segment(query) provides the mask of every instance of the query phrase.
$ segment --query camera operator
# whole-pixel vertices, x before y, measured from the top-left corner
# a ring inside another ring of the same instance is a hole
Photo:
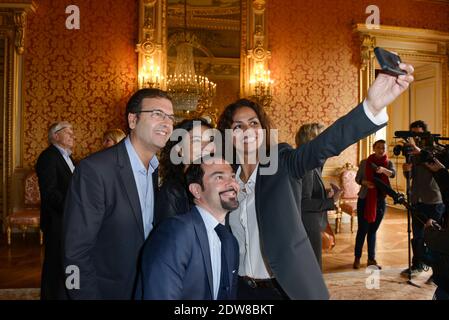
[[[415,146],[414,141],[411,141],[406,145],[414,147],[415,150],[408,156],[409,160],[403,166],[404,175],[410,177],[411,181],[411,204],[416,212],[412,216],[412,223],[413,237],[412,241],[413,255],[412,264],[410,270],[408,268],[402,271],[401,274],[408,275],[416,275],[422,272],[424,267],[423,259],[425,250],[424,239],[424,225],[416,214],[417,212],[420,216],[425,217],[424,222],[431,218],[441,224],[441,219],[445,209],[442,199],[441,193],[437,183],[433,177],[432,173],[425,163],[422,163],[419,158],[420,148],[420,140],[417,138],[418,146]],[[422,133],[427,132],[427,124],[423,121],[419,120],[410,124],[410,131],[414,133]]]
[[[435,221],[429,218],[425,226],[425,242],[430,251],[429,259],[433,270],[434,283],[438,286],[435,292],[434,299],[439,300],[449,300],[449,230],[447,227],[442,230],[435,226]],[[441,162],[434,158],[434,162],[425,164],[433,173],[433,175],[439,186],[446,208],[449,208],[449,173]],[[446,219],[447,217],[447,210],[446,211]],[[447,218],[445,222],[447,223]]]

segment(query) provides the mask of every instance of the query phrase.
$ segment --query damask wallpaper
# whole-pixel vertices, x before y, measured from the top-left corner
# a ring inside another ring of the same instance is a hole
[[[129,96],[135,88],[137,67],[137,58],[135,50],[138,23],[137,0],[79,0],[75,2],[62,0],[39,0],[37,11],[29,16],[26,37],[26,49],[24,57],[25,80],[24,89],[24,167],[32,167],[41,151],[47,146],[47,129],[51,123],[60,120],[68,120],[73,124],[76,137],[76,145],[74,149],[74,158],[79,159],[101,148],[101,135],[106,129],[116,127],[123,128],[125,124],[124,117],[124,109]],[[67,30],[65,24],[66,18],[70,15],[65,13],[66,7],[75,3],[80,9],[80,30]]]
[[[74,3],[67,0],[39,0],[37,11],[29,15],[26,36],[26,49],[24,59],[24,167],[33,167],[37,157],[47,144],[46,132],[49,125],[55,121],[64,119],[73,122],[77,138],[74,156],[79,159],[99,149],[102,132],[108,128],[126,126],[123,118],[125,104],[130,94],[135,90],[137,61],[135,50],[138,23],[137,0],[77,0],[76,4],[80,9],[80,30],[69,30],[65,28],[66,7]],[[293,143],[296,130],[303,122],[320,121],[328,125],[347,112],[358,103],[358,58],[359,46],[352,32],[353,24],[366,21],[365,9],[373,1],[347,0],[269,0],[267,9],[269,45],[272,52],[270,67],[274,81],[274,101],[269,111],[275,126],[280,129],[280,140]],[[376,0],[375,4],[380,8],[380,24],[434,29],[449,32],[449,5],[415,0]],[[219,85],[224,83],[226,96],[215,101],[214,105],[227,104],[238,97],[238,87],[222,81],[216,81]],[[339,165],[347,161],[356,162],[356,147],[352,146],[338,158],[329,160],[328,165]]]
[[[352,32],[352,26],[356,23],[364,23],[369,14],[364,13],[368,5],[375,4],[380,8],[380,23],[386,25],[433,29],[449,32],[449,4],[442,4],[410,0],[381,0],[371,1],[349,0],[288,0],[278,1],[268,1],[268,26],[269,46],[272,53],[270,67],[274,81],[274,100],[269,113],[276,127],[280,129],[280,141],[286,141],[293,144],[295,133],[301,124],[319,121],[328,126],[339,117],[345,114],[358,103],[358,56],[360,49],[357,39]],[[339,166],[347,162],[357,163],[357,149],[355,145],[343,152],[340,157],[329,159],[327,166]]]

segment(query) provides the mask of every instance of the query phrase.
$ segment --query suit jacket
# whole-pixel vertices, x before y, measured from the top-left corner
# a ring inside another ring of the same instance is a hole
[[[36,171],[38,179],[41,198],[40,223],[40,227],[44,234],[45,254],[42,268],[41,289],[41,299],[47,300],[63,299],[67,299],[65,288],[64,273],[62,257],[62,238],[64,203],[66,195],[72,175],[71,171],[60,151],[53,145],[51,145],[42,152],[38,158],[36,165]]]
[[[64,230],[64,259],[65,265],[77,265],[80,272],[80,290],[69,290],[69,294],[72,299],[132,299],[135,287],[139,254],[144,242],[144,235],[143,222],[138,193],[128,154],[124,140],[119,144],[90,156],[81,161],[75,171],[65,205]],[[157,191],[157,169],[153,174],[153,188]]]
[[[379,130],[382,126],[376,126],[366,115],[361,104],[346,115],[339,119],[331,126],[313,140],[294,149],[287,144],[278,144],[278,171],[272,175],[260,175],[260,169],[270,164],[260,164],[256,179],[255,194],[256,208],[262,253],[270,269],[283,289],[291,299],[328,299],[329,295],[318,264],[309,241],[301,219],[301,204],[302,184],[301,179],[306,172],[315,168],[322,167],[327,158],[337,155],[349,146],[364,137]]]
[[[65,199],[72,175],[71,171],[60,151],[53,145],[51,145],[42,152],[38,158],[35,169],[38,177],[41,200],[41,216],[40,220],[41,230],[48,235],[51,231],[60,236],[62,229],[62,219]]]
[[[321,229],[317,232],[323,231],[327,225],[327,211],[336,209],[333,198],[328,198],[326,190],[321,175],[321,168],[316,168],[307,172],[302,179],[302,215],[312,215],[318,219]]]
[[[194,206],[189,212],[166,219],[151,234],[143,249],[142,258],[142,266],[140,276],[140,280],[143,290],[135,295],[144,299],[169,300],[213,300],[213,283],[210,253],[207,231],[201,216]],[[232,236],[232,248],[227,248],[226,253],[230,283],[230,297],[235,300],[236,294],[239,257],[237,240]]]
[[[327,193],[321,177],[321,168],[316,168],[307,172],[302,179],[302,200],[301,204],[302,212],[302,220],[316,257],[320,266],[321,266],[322,257],[322,240],[321,232],[325,230],[328,224],[327,214],[327,210],[331,210],[335,209],[334,199],[327,197]]]

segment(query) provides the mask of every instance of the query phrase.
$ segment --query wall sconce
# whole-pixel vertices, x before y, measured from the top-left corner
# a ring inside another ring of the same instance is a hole
[[[159,66],[155,64],[153,57],[146,56],[142,67],[139,73],[139,88],[161,88],[161,83],[163,79]]]
[[[255,66],[253,75],[251,75],[249,83],[250,90],[251,94],[251,98],[255,100],[264,107],[270,106],[272,99],[272,87],[273,81],[270,76],[270,70],[264,67],[263,63],[259,63]]]

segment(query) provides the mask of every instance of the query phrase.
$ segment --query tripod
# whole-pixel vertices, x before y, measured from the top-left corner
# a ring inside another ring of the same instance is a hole
[[[400,204],[404,206],[407,210],[407,222],[408,244],[408,279],[407,284],[420,288],[420,286],[412,282],[411,277],[411,266],[412,262],[411,253],[411,219],[412,215],[421,222],[425,224],[413,211],[410,202],[411,196],[410,198],[411,192],[410,181],[411,177],[410,171],[406,176],[406,190],[407,198],[402,194],[395,191],[390,186],[385,184],[380,178],[374,177],[374,182],[377,187],[388,195],[393,199],[395,204]],[[410,155],[407,155],[406,159],[406,163],[411,163]]]
[[[403,199],[403,201],[399,202],[397,202],[405,206],[407,210],[407,223],[408,245],[408,277],[407,284],[420,288],[420,286],[412,282],[412,277],[411,266],[412,262],[411,253],[411,222],[412,208],[410,204],[411,194],[411,182],[410,184],[411,176],[411,172],[409,171],[406,175],[406,189],[407,199]],[[411,156],[407,154],[406,159],[406,163],[411,163]]]

